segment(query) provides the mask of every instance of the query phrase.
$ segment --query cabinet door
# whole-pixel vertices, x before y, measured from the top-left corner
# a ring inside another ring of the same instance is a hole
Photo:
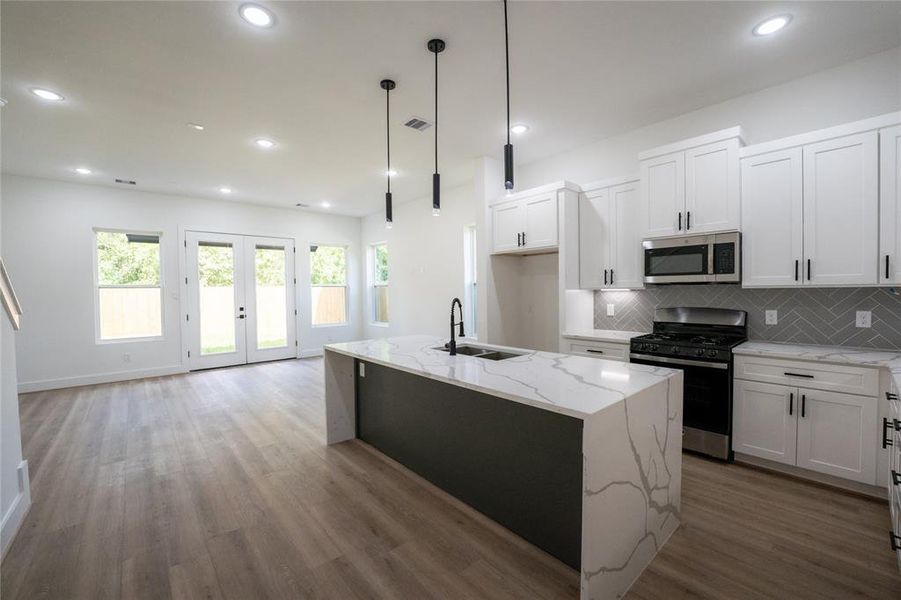
[[[523,231],[523,205],[517,201],[494,206],[492,210],[493,224],[493,245],[495,253],[509,251],[515,251],[520,249],[520,237]]]
[[[880,130],[880,228],[879,279],[880,283],[897,284],[901,283],[901,221],[901,125]]]
[[[877,450],[877,403],[876,398],[801,388],[801,410],[798,416],[797,466],[824,473],[873,485],[876,481],[875,473]]]
[[[523,201],[524,211],[524,222],[525,248],[529,249],[558,246],[558,227],[557,200],[556,191],[547,195],[535,197]]]
[[[796,433],[798,410],[798,388],[740,380],[734,380],[733,435],[733,451],[759,457],[786,464],[794,465],[796,458]]]
[[[678,152],[673,154],[642,161],[640,166],[641,176],[641,223],[639,234],[643,237],[655,237],[673,235],[684,232],[684,224],[679,217],[684,217],[685,184],[684,153]]]
[[[643,288],[644,267],[642,246],[639,231],[639,218],[640,186],[638,181],[610,188],[610,202],[615,222],[613,238],[611,267],[614,271],[611,277],[611,286],[617,288]]]
[[[597,289],[608,285],[610,268],[612,264],[611,255],[611,242],[613,235],[613,225],[610,198],[607,188],[581,194],[579,201],[579,245],[580,287],[590,289]]]
[[[740,218],[739,139],[731,139],[691,149],[685,152],[685,207],[684,226],[687,233],[699,233],[740,228]]]
[[[800,147],[746,158],[741,161],[741,190],[743,274],[742,283],[744,287],[798,286],[802,285],[802,233],[803,229],[802,216],[803,198],[802,153]]]
[[[878,265],[878,132],[868,132],[804,146],[804,188],[803,192],[805,283],[833,285],[850,284],[876,284]]]

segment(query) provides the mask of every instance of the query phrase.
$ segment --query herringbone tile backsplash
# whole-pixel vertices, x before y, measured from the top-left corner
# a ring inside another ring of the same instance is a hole
[[[748,312],[750,340],[792,343],[896,349],[901,348],[901,291],[881,288],[789,289],[744,289],[737,285],[715,285],[686,285],[654,286],[634,291],[597,291],[594,297],[594,322],[597,329],[648,331],[652,329],[654,309],[660,307],[711,307],[741,309]],[[856,311],[872,310],[872,328],[859,328],[855,326]],[[765,310],[778,310],[778,325],[765,325]],[[606,317],[606,306],[609,302],[615,305],[615,317]]]

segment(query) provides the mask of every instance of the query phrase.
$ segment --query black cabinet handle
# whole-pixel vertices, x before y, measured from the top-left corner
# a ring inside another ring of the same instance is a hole
[[[897,485],[901,485],[901,473],[896,472],[893,468],[891,471],[891,475],[892,483],[897,486]]]
[[[526,233],[524,232],[522,232],[522,245],[525,246],[526,244]]]
[[[888,432],[889,426],[889,422],[887,418],[883,418],[883,431],[882,448],[885,449],[889,446],[893,446],[893,441],[889,437]]]
[[[587,352],[597,354],[603,354],[605,353],[601,350],[591,349],[586,349]]]
[[[678,212],[678,230],[681,231],[682,229],[682,211]]]
[[[794,276],[794,280],[798,282],[799,274],[799,260],[795,259]]]
[[[807,258],[807,278],[809,282],[811,279],[811,259]]]
[[[604,272],[604,285],[607,285],[608,283],[607,269],[605,269]]]
[[[802,393],[801,413],[801,417],[804,418],[806,417],[805,413],[806,409],[806,395]]]
[[[614,281],[614,270],[612,269],[610,269],[610,284],[613,285]]]
[[[896,535],[893,531],[889,531],[890,543],[892,551],[897,551],[901,549],[901,545],[899,545],[899,541],[901,541],[901,536]]]
[[[886,396],[886,400],[891,401],[895,401],[899,400],[899,398],[897,394],[886,392],[885,395]]]
[[[793,413],[793,393],[790,393],[790,400],[789,411],[789,415],[792,415]]]
[[[246,315],[242,314],[237,317],[237,318],[241,319],[245,319],[245,316]]]
[[[889,280],[890,274],[889,262],[890,258],[889,255],[885,255],[885,278]]]
[[[689,231],[690,229],[690,219],[691,215],[690,211],[687,211],[686,216],[686,231]]]
[[[520,247],[521,245],[521,234],[519,233],[517,233],[517,247]]]
[[[812,379],[816,378],[812,375],[806,374],[802,374],[791,372],[784,372],[784,376],[788,376],[806,378]]]

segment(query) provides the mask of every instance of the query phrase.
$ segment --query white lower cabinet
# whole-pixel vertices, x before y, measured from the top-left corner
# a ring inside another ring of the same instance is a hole
[[[875,397],[769,383],[736,379],[734,385],[733,430],[733,451],[740,453],[871,485],[877,485],[876,467],[878,447],[881,439],[877,435],[878,424],[877,419],[878,403]]]
[[[629,362],[629,343],[621,343],[580,340],[569,340],[567,346],[567,353],[602,359],[613,360],[625,362]]]

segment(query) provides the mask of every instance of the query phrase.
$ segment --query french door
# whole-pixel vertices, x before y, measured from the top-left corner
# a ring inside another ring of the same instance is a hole
[[[291,239],[247,236],[188,231],[186,235],[187,314],[186,319],[188,341],[189,367],[193,370],[296,357],[294,243]]]

